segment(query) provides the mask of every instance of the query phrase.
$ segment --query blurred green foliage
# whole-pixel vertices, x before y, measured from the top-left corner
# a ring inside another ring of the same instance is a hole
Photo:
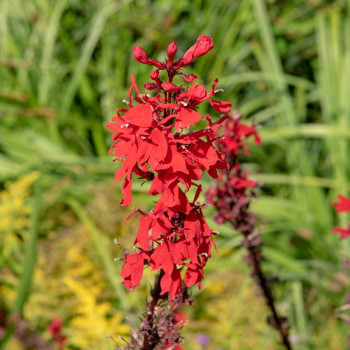
[[[132,72],[140,86],[147,81],[151,67],[139,64],[132,59],[132,45],[140,45],[154,58],[164,58],[167,44],[175,39],[181,53],[190,46],[200,34],[213,36],[215,47],[209,54],[193,63],[193,72],[208,86],[218,76],[223,99],[229,100],[245,117],[261,126],[262,147],[252,146],[249,168],[253,177],[263,184],[253,208],[259,217],[264,243],[265,271],[280,278],[274,288],[280,309],[290,317],[292,338],[297,350],[338,350],[344,347],[347,330],[335,316],[334,310],[342,305],[344,296],[350,285],[349,273],[339,263],[349,255],[350,242],[341,242],[329,231],[336,223],[332,202],[338,193],[349,195],[350,185],[349,141],[350,133],[350,2],[319,0],[282,1],[136,0],[0,0],[0,178],[2,189],[0,208],[12,207],[11,212],[26,221],[25,225],[0,226],[0,242],[7,245],[0,251],[1,327],[11,311],[19,310],[28,322],[28,334],[40,334],[47,340],[46,326],[54,315],[64,318],[70,349],[88,348],[82,341],[88,339],[93,348],[113,348],[113,342],[100,337],[106,332],[115,338],[127,334],[128,324],[122,317],[128,315],[130,324],[135,326],[148,288],[146,280],[137,292],[126,292],[119,284],[120,263],[113,263],[113,256],[121,256],[121,250],[112,244],[113,236],[130,248],[137,222],[121,223],[131,210],[118,207],[120,184],[112,184],[115,167],[106,155],[112,138],[104,126],[127,95]],[[213,340],[207,349],[278,349],[274,332],[265,325],[266,311],[254,289],[241,259],[240,238],[226,226],[217,228],[222,233],[218,239],[219,255],[214,256],[206,271],[204,287],[201,291],[193,290],[194,304],[188,311],[190,323],[185,329],[187,349],[201,349],[196,342],[196,333],[208,333]],[[28,203],[15,208],[4,199],[9,191],[5,183],[22,184],[21,176],[38,171],[40,188],[32,195],[24,194]],[[100,333],[79,329],[87,312],[95,306]],[[139,184],[134,197],[135,205],[146,208],[153,203]],[[7,331],[7,350],[24,348],[22,342]],[[87,288],[86,301],[79,299],[81,288]],[[26,213],[27,204],[33,208],[31,219]],[[343,215],[340,219],[343,226],[350,219]],[[152,282],[152,274],[146,271],[146,276]]]

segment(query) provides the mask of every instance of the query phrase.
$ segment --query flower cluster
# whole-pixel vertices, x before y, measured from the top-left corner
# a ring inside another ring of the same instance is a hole
[[[242,169],[239,162],[239,151],[247,155],[249,154],[247,147],[251,144],[246,141],[250,136],[253,136],[256,144],[260,146],[261,142],[255,126],[251,126],[241,123],[241,117],[237,112],[231,118],[226,121],[224,128],[224,138],[218,140],[219,147],[224,153],[229,166],[228,170],[222,172],[217,186],[210,189],[206,194],[207,200],[216,207],[217,211],[215,218],[219,224],[226,222],[230,223],[234,228],[238,230],[242,237],[242,244],[248,254],[243,258],[251,270],[251,276],[260,288],[271,313],[267,322],[279,332],[281,340],[286,349],[292,349],[288,334],[288,319],[279,315],[277,311],[269,280],[265,275],[262,269],[261,263],[262,259],[261,238],[261,234],[256,230],[256,216],[249,210],[250,203],[249,199],[256,195],[253,190],[258,184],[249,178],[249,173]]]
[[[133,289],[139,285],[145,264],[161,272],[161,294],[169,293],[171,300],[181,293],[182,281],[181,271],[185,268],[184,282],[187,287],[197,284],[200,289],[203,276],[203,268],[211,254],[211,244],[216,233],[210,229],[203,216],[202,207],[197,201],[202,189],[201,185],[195,182],[201,179],[203,171],[207,171],[211,177],[218,178],[217,170],[226,169],[225,155],[214,146],[218,136],[216,131],[228,116],[231,106],[230,102],[213,100],[212,96],[220,90],[216,90],[217,78],[213,83],[211,89],[207,92],[205,86],[193,82],[198,78],[191,74],[184,74],[181,69],[193,62],[195,58],[204,55],[213,48],[212,38],[203,35],[198,38],[196,43],[177,60],[175,58],[177,47],[175,41],[167,47],[168,59],[163,63],[148,57],[145,51],[137,46],[133,48],[134,58],[141,63],[153,65],[157,68],[150,73],[151,82],[144,84],[145,89],[154,91],[153,96],[141,93],[132,75],[128,101],[124,100],[128,108],[117,109],[117,117],[112,117],[112,123],[108,123],[108,128],[114,132],[113,137],[114,141],[109,153],[122,164],[115,174],[115,180],[123,179],[121,205],[128,206],[132,200],[131,192],[134,174],[145,181],[152,181],[148,194],[159,197],[154,208],[147,213],[137,209],[130,216],[137,212],[140,214],[140,223],[134,244],[138,247],[136,252],[125,251],[122,271],[123,283],[128,289]],[[223,114],[216,124],[212,122],[210,115],[203,116],[196,110],[198,105],[208,99],[213,109]],[[195,131],[190,128],[199,121],[205,121],[206,127]],[[193,199],[189,198],[188,192],[193,185],[196,189]],[[179,82],[175,84],[174,78]]]
[[[346,212],[350,212],[350,198],[345,197],[341,195],[338,196],[339,202],[334,202],[333,204],[336,208],[337,213]],[[347,228],[340,227],[336,227],[332,229],[332,232],[340,234],[340,238],[341,240],[349,236],[350,236],[350,223]]]
[[[224,137],[218,141],[219,147],[225,154],[226,159],[229,165],[228,172],[221,172],[218,183],[220,186],[212,187],[206,192],[206,197],[209,203],[214,204],[218,211],[215,217],[216,221],[220,224],[227,221],[233,223],[236,221],[243,208],[247,206],[248,202],[248,197],[252,195],[248,190],[253,188],[257,185],[255,181],[249,179],[249,173],[243,171],[238,160],[238,151],[242,151],[245,155],[249,154],[247,147],[251,144],[246,142],[246,139],[253,135],[256,144],[260,145],[261,141],[255,126],[251,126],[241,123],[241,116],[236,112],[234,116],[227,120],[224,126]]]

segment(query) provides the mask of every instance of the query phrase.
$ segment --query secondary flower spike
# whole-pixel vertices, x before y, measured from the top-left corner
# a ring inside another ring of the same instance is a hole
[[[149,266],[151,270],[160,272],[161,295],[168,294],[173,301],[177,295],[181,295],[183,285],[189,287],[195,284],[201,288],[204,275],[203,269],[211,255],[211,249],[216,232],[211,230],[204,217],[202,211],[205,204],[197,202],[203,187],[198,183],[205,171],[213,178],[218,178],[218,170],[228,168],[224,154],[215,146],[219,137],[216,131],[227,118],[232,105],[228,102],[211,98],[221,90],[216,90],[217,78],[208,91],[204,85],[194,83],[197,77],[190,74],[183,74],[181,68],[193,62],[195,58],[202,56],[213,48],[213,39],[202,34],[192,47],[176,60],[177,46],[173,41],[167,48],[168,59],[162,62],[149,58],[144,50],[137,46],[133,48],[134,57],[138,62],[155,66],[150,75],[152,82],[146,82],[143,87],[154,92],[152,96],[141,92],[132,75],[127,106],[117,110],[117,114],[107,126],[113,133],[113,144],[109,153],[121,164],[115,175],[115,180],[123,179],[121,205],[128,206],[132,201],[132,187],[135,176],[150,183],[148,194],[155,197],[155,207],[147,213],[136,209],[130,216],[136,214],[140,216],[140,221],[134,244],[136,251],[124,251],[122,274],[124,287],[132,290],[140,284],[144,267]],[[207,99],[215,114],[222,113],[215,123],[209,114],[201,115],[196,108]],[[204,127],[199,128],[195,125],[201,121]],[[195,190],[189,194],[191,187]]]

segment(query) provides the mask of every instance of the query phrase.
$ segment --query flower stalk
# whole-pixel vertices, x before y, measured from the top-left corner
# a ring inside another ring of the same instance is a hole
[[[127,108],[118,109],[117,114],[107,126],[114,132],[113,137],[114,141],[109,153],[122,164],[115,174],[115,180],[123,179],[121,205],[126,206],[130,205],[132,200],[131,191],[135,175],[151,184],[148,194],[158,197],[155,207],[147,213],[137,208],[126,220],[135,214],[140,215],[140,223],[134,243],[135,251],[124,250],[122,273],[123,280],[122,284],[128,289],[134,290],[140,283],[145,265],[159,272],[147,306],[148,310],[139,329],[128,346],[129,349],[157,349],[157,343],[170,349],[179,349],[178,344],[181,340],[178,331],[180,327],[175,321],[176,310],[180,305],[189,304],[186,289],[196,284],[201,289],[204,275],[203,269],[211,255],[211,250],[216,232],[211,230],[206,222],[202,211],[205,205],[197,202],[202,189],[201,185],[197,183],[205,170],[212,178],[218,178],[218,170],[228,169],[224,154],[216,146],[217,135],[216,131],[228,116],[231,106],[230,102],[213,100],[212,96],[221,91],[216,89],[218,78],[213,83],[211,88],[208,92],[205,86],[194,83],[198,77],[191,74],[184,74],[182,69],[193,62],[195,58],[205,55],[214,47],[212,38],[201,34],[193,46],[176,61],[177,47],[175,41],[167,47],[168,59],[162,62],[149,58],[144,50],[136,45],[133,49],[134,57],[139,63],[153,65],[156,69],[149,74],[152,81],[144,84],[145,89],[153,92],[153,96],[141,93],[132,75]],[[204,116],[197,112],[197,106],[207,100],[211,103],[212,108],[222,115],[215,124],[208,113]],[[191,130],[198,121],[204,121],[206,125],[203,129]],[[164,300],[170,303],[170,315],[164,308]],[[189,197],[189,191],[192,187],[197,188],[193,197]]]
[[[250,199],[255,196],[253,190],[258,184],[254,181],[249,179],[249,174],[242,169],[238,159],[238,154],[240,151],[247,155],[249,154],[246,141],[247,137],[254,136],[256,144],[260,145],[261,141],[254,126],[249,126],[245,124],[241,123],[241,117],[237,112],[231,118],[227,120],[224,129],[224,137],[218,141],[220,149],[225,153],[229,168],[222,172],[217,187],[213,187],[207,191],[206,196],[207,200],[216,207],[218,211],[215,218],[218,223],[228,222],[243,236],[242,245],[247,251],[246,262],[251,269],[251,273],[252,277],[260,289],[265,299],[266,304],[270,310],[271,314],[268,319],[269,324],[277,330],[280,336],[281,342],[287,350],[291,350],[292,348],[288,335],[288,320],[278,314],[270,284],[262,269],[261,262],[262,257],[261,244],[261,235],[256,228],[256,217],[250,210]]]

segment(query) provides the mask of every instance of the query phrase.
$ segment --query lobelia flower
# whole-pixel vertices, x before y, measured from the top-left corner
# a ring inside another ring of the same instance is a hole
[[[261,291],[264,296],[266,305],[270,308],[271,314],[268,318],[270,324],[279,332],[281,340],[286,349],[292,349],[288,334],[288,320],[278,314],[275,304],[269,281],[265,276],[261,264],[262,257],[261,242],[261,236],[256,227],[256,217],[250,210],[250,199],[255,196],[253,189],[257,186],[256,182],[249,179],[249,173],[243,170],[238,162],[239,156],[239,151],[247,155],[249,153],[246,147],[250,144],[246,142],[247,137],[254,136],[255,144],[260,145],[261,141],[257,133],[255,126],[251,126],[241,123],[241,117],[236,111],[226,122],[224,126],[224,138],[218,141],[220,149],[225,153],[226,159],[229,165],[229,169],[222,172],[216,187],[212,187],[206,194],[207,200],[216,207],[217,211],[215,218],[219,224],[226,222],[230,223],[235,229],[239,231],[242,237],[242,246],[246,249],[247,255],[243,258],[251,269],[251,275],[260,288]]]
[[[242,170],[237,156],[239,150],[248,155],[247,147],[251,144],[245,141],[252,135],[256,144],[261,146],[261,141],[255,126],[251,126],[241,123],[242,116],[236,112],[230,118],[226,120],[224,127],[224,138],[218,140],[219,147],[225,154],[226,159],[230,166],[227,172],[221,173],[218,179],[218,186],[210,188],[206,193],[206,200],[217,208],[217,213],[214,219],[220,224],[227,221],[233,223],[240,220],[239,216],[243,208],[248,205],[248,200],[252,195],[250,190],[257,186],[256,182],[249,179],[249,173]]]
[[[335,202],[331,203],[336,207],[336,212],[339,213],[346,212],[350,212],[350,198],[348,198],[342,195],[338,195],[339,202]],[[340,240],[347,238],[350,234],[350,223],[347,228],[337,227],[333,228],[332,231],[334,233],[339,233],[340,235]]]
[[[62,346],[66,343],[67,339],[62,333],[62,328],[63,322],[61,318],[55,317],[57,318],[52,318],[51,322],[50,323],[47,327],[47,331],[50,333],[51,337],[52,340],[57,343],[60,349],[64,347]]]
[[[212,96],[221,90],[216,90],[217,78],[213,83],[209,91],[202,85],[194,83],[196,76],[182,73],[182,67],[191,64],[195,58],[202,56],[213,48],[213,41],[209,36],[201,35],[192,47],[176,60],[177,47],[175,41],[167,47],[168,60],[162,62],[149,58],[144,50],[136,45],[133,49],[134,58],[141,63],[156,66],[150,75],[152,81],[144,84],[145,89],[154,92],[154,96],[141,93],[132,74],[128,101],[124,101],[127,106],[117,110],[117,114],[107,126],[114,132],[112,136],[114,141],[109,153],[122,164],[113,177],[116,181],[123,179],[121,205],[128,206],[132,201],[131,193],[134,176],[152,183],[147,194],[158,197],[155,207],[147,213],[137,209],[127,219],[136,213],[140,214],[140,222],[134,243],[137,252],[124,251],[122,272],[123,283],[126,288],[133,289],[140,284],[144,267],[149,265],[152,270],[161,272],[161,294],[168,293],[171,299],[181,294],[183,283],[188,287],[195,284],[201,289],[203,276],[203,269],[211,254],[211,247],[216,232],[212,231],[206,222],[202,212],[204,205],[196,202],[203,188],[198,183],[204,171],[217,180],[219,170],[228,168],[224,153],[217,148],[216,143],[219,137],[216,132],[228,115],[232,105],[228,102],[213,100]],[[209,114],[203,116],[195,109],[207,99],[213,109],[222,114],[217,122],[213,122]],[[200,121],[205,121],[206,127],[195,131],[190,128]],[[188,192],[193,186],[196,190],[193,199],[189,197]],[[174,81],[175,77],[183,82],[178,86]]]

